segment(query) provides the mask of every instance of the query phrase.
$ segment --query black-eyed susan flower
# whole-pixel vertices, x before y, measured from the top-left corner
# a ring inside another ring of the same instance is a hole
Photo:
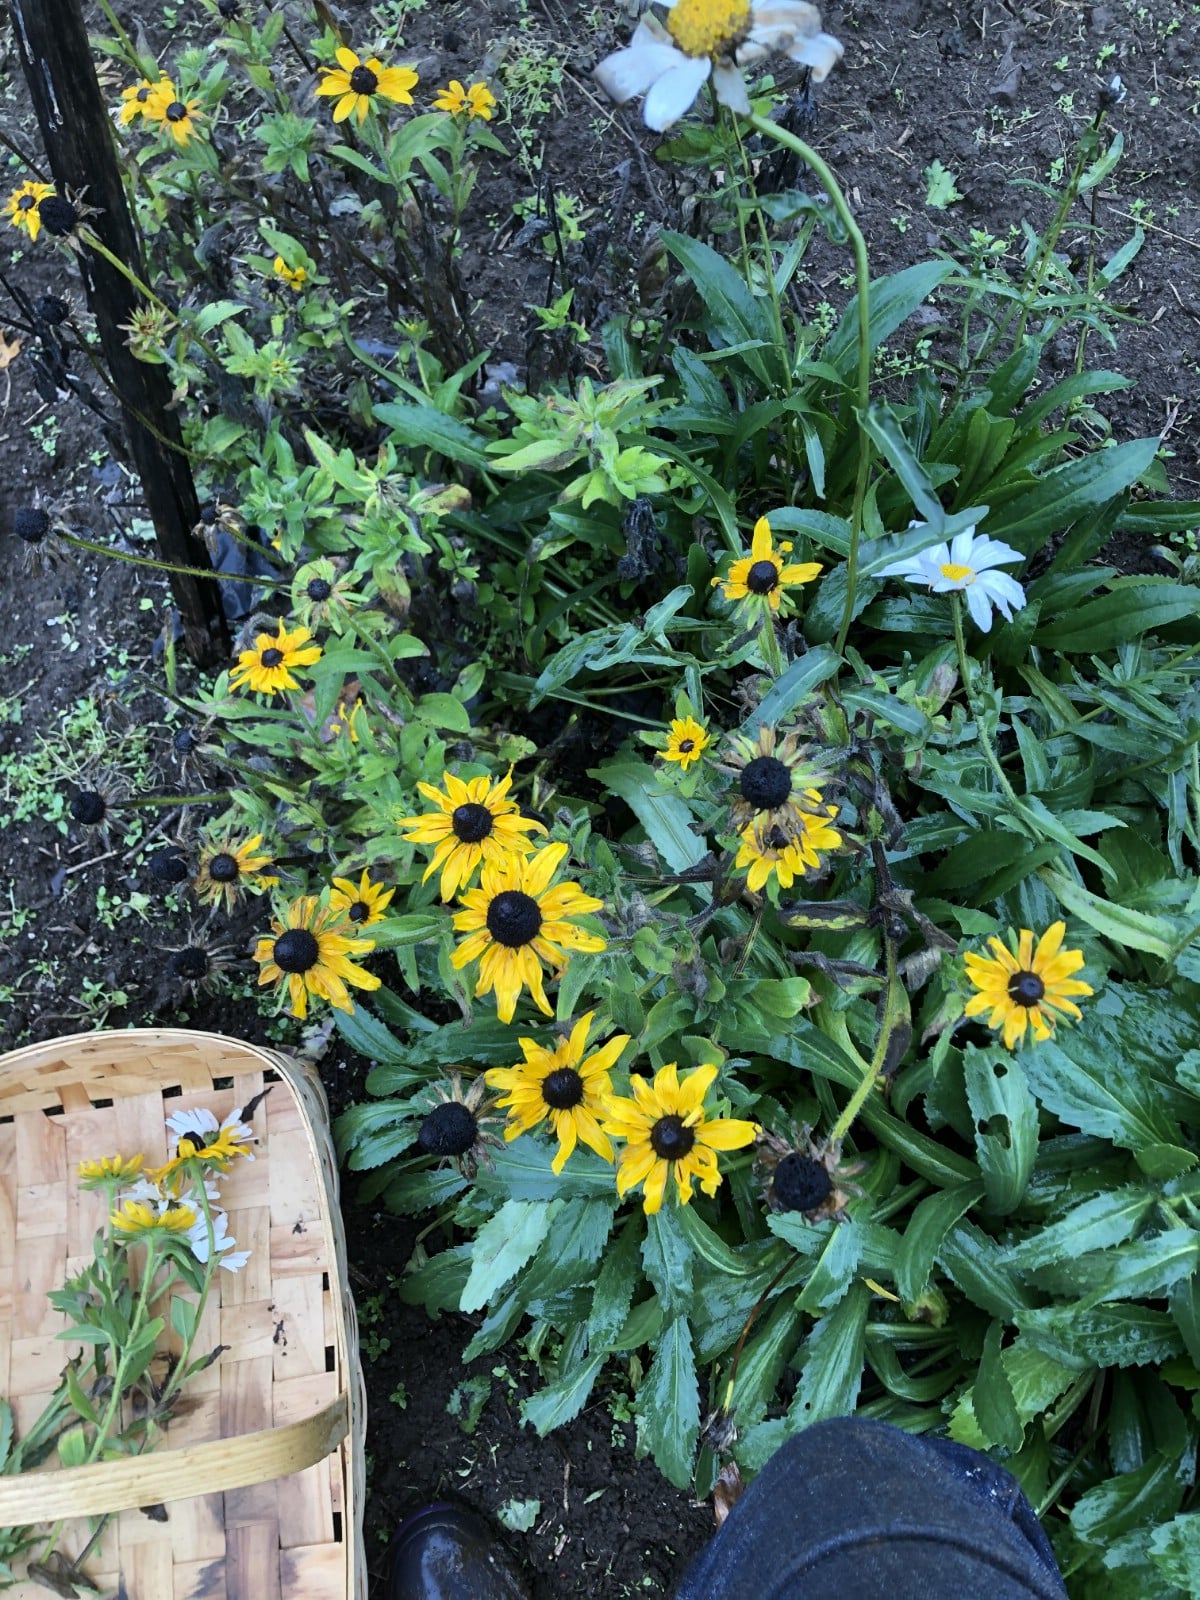
[[[42,224],[41,202],[54,195],[53,185],[27,180],[9,196],[5,206],[5,211],[11,225],[28,233],[31,242],[36,241]]]
[[[802,586],[813,581],[823,569],[820,563],[789,563],[784,559],[792,550],[791,542],[781,542],[777,551],[774,546],[768,517],[760,517],[754,526],[750,555],[734,561],[725,578],[716,577],[712,581],[713,586],[721,585],[724,596],[732,601],[766,602],[772,611],[779,611],[782,599],[789,588]]]
[[[292,610],[296,619],[310,630],[324,624],[340,635],[344,631],[349,614],[363,603],[363,596],[355,590],[353,578],[343,574],[331,559],[323,557],[303,564],[293,576],[291,587]]]
[[[740,847],[734,864],[736,869],[747,869],[747,887],[754,892],[761,890],[773,874],[783,889],[790,889],[796,878],[804,877],[809,870],[819,871],[823,864],[820,853],[836,849],[842,844],[842,835],[831,826],[829,819],[836,817],[838,808],[831,804],[824,807],[825,816],[803,812],[800,827],[794,834],[774,823],[763,826],[751,822],[739,833]],[[804,797],[817,810],[821,805],[821,794],[816,790],[807,790]]]
[[[244,1108],[239,1106],[220,1122],[212,1111],[204,1107],[172,1113],[166,1120],[171,1153],[165,1165],[148,1173],[148,1177],[166,1193],[177,1193],[183,1184],[190,1180],[189,1162],[197,1162],[202,1168],[221,1174],[227,1173],[238,1157],[255,1160],[251,1146],[258,1142],[250,1123],[244,1119],[252,1115],[262,1095]]]
[[[331,911],[344,916],[353,924],[364,927],[384,919],[386,909],[396,890],[371,881],[369,869],[364,869],[358,884],[346,878],[334,878],[329,903]]]
[[[824,816],[820,785],[829,775],[809,746],[803,745],[797,732],[788,733],[781,741],[774,726],[762,724],[755,739],[743,734],[733,734],[720,768],[737,778],[737,790],[731,799],[731,824],[740,835],[747,823],[753,822],[763,831],[775,825],[793,837],[800,834],[810,811]]]
[[[423,1155],[452,1160],[464,1177],[473,1178],[479,1162],[492,1167],[490,1149],[500,1147],[494,1129],[501,1119],[494,1114],[496,1102],[486,1097],[486,1083],[482,1075],[476,1077],[464,1095],[460,1073],[450,1072],[447,1083],[435,1084],[430,1092],[436,1102],[422,1120],[416,1139],[416,1150]]]
[[[308,279],[307,269],[302,265],[294,267],[290,267],[282,255],[276,255],[272,264],[272,269],[276,278],[290,289],[296,292],[302,289]]]
[[[437,806],[437,812],[397,819],[397,825],[407,842],[437,846],[422,879],[423,883],[441,867],[440,897],[446,902],[470,881],[479,865],[502,862],[507,856],[528,854],[537,847],[527,833],[546,833],[545,827],[534,819],[522,816],[515,802],[507,798],[512,784],[512,769],[497,783],[485,776],[464,781],[449,771],[443,773],[443,791],[423,782],[417,784],[418,791]]]
[[[716,1063],[706,1064],[679,1075],[674,1062],[659,1069],[652,1084],[638,1076],[631,1078],[633,1098],[611,1095],[605,1098],[603,1130],[613,1138],[624,1141],[615,1176],[620,1197],[642,1186],[644,1212],[650,1216],[660,1211],[672,1171],[680,1205],[689,1204],[696,1179],[704,1193],[712,1197],[722,1181],[715,1152],[738,1149],[751,1143],[759,1131],[753,1122],[728,1118],[706,1118],[704,1101],[719,1072]]]
[[[433,108],[456,116],[465,114],[469,120],[480,119],[490,121],[497,103],[494,96],[483,82],[474,82],[466,89],[459,80],[451,80],[447,88],[439,90],[433,101]]]
[[[1060,1013],[1077,1021],[1082,1015],[1071,996],[1091,996],[1094,991],[1088,984],[1071,976],[1085,965],[1081,950],[1061,950],[1066,927],[1062,920],[1051,925],[1034,946],[1034,933],[1028,929],[1019,930],[1015,951],[995,935],[988,940],[992,958],[969,952],[964,956],[967,978],[977,992],[966,1003],[965,1016],[972,1017],[987,1013],[987,1025],[995,1030],[1003,1029],[1003,1043],[1011,1050],[1030,1029],[1036,1042],[1052,1037]]]
[[[84,830],[95,834],[103,841],[107,842],[115,815],[129,795],[129,783],[123,773],[108,767],[90,766],[80,774],[77,791],[69,798],[66,809],[72,821]]]
[[[347,985],[370,991],[379,987],[381,980],[348,958],[365,955],[374,949],[374,941],[359,938],[348,920],[320,904],[316,896],[301,896],[289,904],[282,920],[272,919],[273,935],[259,940],[253,958],[260,963],[259,985],[275,984],[280,992],[286,991],[292,1014],[302,1020],[307,1014],[309,995],[328,1001],[336,1009],[352,1013],[354,1007]]]
[[[510,1068],[490,1069],[485,1075],[490,1088],[505,1091],[498,1103],[508,1114],[505,1139],[510,1141],[548,1120],[559,1144],[551,1169],[559,1174],[580,1140],[609,1162],[614,1158],[611,1143],[598,1124],[604,1097],[612,1092],[610,1070],[631,1036],[618,1034],[587,1056],[587,1038],[596,1014],[589,1012],[578,1020],[568,1036],[561,1038],[552,1050],[527,1037],[519,1040],[525,1061]]]
[[[701,759],[703,752],[711,743],[711,738],[705,726],[691,716],[682,719],[676,718],[671,721],[667,743],[661,754],[664,760],[677,763],[685,771],[693,764]]]
[[[201,904],[215,906],[223,900],[226,913],[230,914],[246,890],[257,893],[278,883],[278,878],[264,871],[274,864],[270,853],[262,850],[263,836],[260,832],[239,842],[227,838],[207,846],[201,852],[193,889]]]
[[[144,78],[137,83],[122,90],[119,120],[122,126],[129,126],[135,119],[149,115],[152,120],[158,120],[158,106],[162,85],[170,81],[163,79],[152,81]]]
[[[511,855],[483,863],[480,888],[467,891],[460,900],[465,909],[452,917],[455,929],[468,935],[450,956],[456,970],[477,959],[480,963],[475,995],[495,993],[499,1020],[511,1022],[522,988],[528,988],[536,1006],[546,1015],[553,1014],[543,987],[542,961],[559,972],[568,965],[570,951],[594,953],[605,949],[607,941],[576,926],[570,919],[602,908],[602,900],[584,893],[577,881],[550,886],[553,875],[567,854],[569,846],[562,842],[548,845],[530,857]]]
[[[413,105],[412,91],[419,81],[418,74],[409,67],[387,67],[374,56],[363,62],[350,48],[342,47],[336,51],[337,69],[327,70],[316,90],[317,96],[339,96],[333,111],[333,121],[338,124],[352,115],[362,124],[371,110],[376,96],[398,104]]]
[[[300,686],[292,673],[293,668],[310,666],[320,659],[322,652],[320,646],[310,642],[311,636],[307,628],[299,627],[289,632],[280,617],[276,635],[260,633],[256,635],[253,648],[241,651],[238,658],[238,665],[230,675],[230,688],[247,689],[256,694],[273,695],[285,689],[295,689]]]
[[[190,1205],[167,1201],[157,1204],[150,1200],[126,1198],[110,1215],[110,1221],[116,1235],[124,1243],[151,1236],[185,1236],[195,1226],[198,1219],[197,1211]]]
[[[645,125],[659,132],[669,127],[689,110],[704,84],[710,80],[716,101],[745,116],[752,110],[741,69],[777,53],[810,67],[815,82],[821,82],[844,53],[839,40],[821,31],[821,16],[816,7],[803,0],[662,0],[671,7],[666,28],[652,15],[643,15],[629,46],[606,57],[594,72],[605,92],[619,104],[643,94]]]
[[[140,1174],[143,1164],[143,1155],[127,1157],[118,1154],[97,1159],[86,1159],[80,1162],[77,1169],[81,1188],[97,1188],[115,1184],[122,1185],[132,1182]]]
[[[181,100],[171,79],[165,78],[160,81],[147,101],[144,116],[144,121],[157,123],[163,133],[169,135],[179,147],[185,146],[198,132],[198,125],[204,114],[201,109],[201,101],[197,98]]]

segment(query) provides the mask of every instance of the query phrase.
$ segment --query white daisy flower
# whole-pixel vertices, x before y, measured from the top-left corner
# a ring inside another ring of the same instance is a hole
[[[662,132],[686,114],[710,76],[717,100],[739,114],[749,115],[751,107],[741,69],[779,53],[811,68],[814,81],[821,83],[844,53],[839,40],[822,32],[820,12],[805,0],[766,0],[760,4],[747,0],[660,0],[671,9],[665,29],[652,15],[643,16],[628,47],[610,55],[595,68],[595,77],[610,98],[619,104],[645,94],[643,114],[647,127]]]
[[[1010,575],[993,569],[1001,565],[1023,560],[1021,554],[1006,544],[975,533],[974,527],[968,527],[956,535],[951,543],[941,543],[879,570],[879,576],[904,578],[913,583],[924,584],[933,593],[964,592],[971,617],[982,632],[990,631],[993,607],[999,610],[1006,621],[1011,621],[1013,612],[1026,605],[1025,591]],[[925,525],[913,522],[909,528],[917,529]]]
[[[225,1212],[216,1209],[212,1213],[212,1248],[221,1267],[234,1272],[243,1268],[250,1256],[250,1251],[235,1251],[236,1240],[228,1234],[228,1218]],[[210,1244],[206,1219],[201,1215],[196,1223],[188,1232],[187,1237],[192,1253],[202,1265],[208,1263]]]

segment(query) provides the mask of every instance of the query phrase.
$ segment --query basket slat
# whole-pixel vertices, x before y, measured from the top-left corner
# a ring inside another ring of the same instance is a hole
[[[0,1477],[0,1524],[114,1513],[87,1565],[93,1578],[133,1600],[218,1600],[248,1593],[265,1600],[367,1600],[362,1539],[364,1397],[324,1093],[314,1072],[272,1051],[185,1030],[132,1030],[62,1039],[0,1057],[0,1385],[14,1406],[19,1430],[34,1421],[76,1345],[53,1336],[67,1324],[45,1296],[91,1259],[93,1234],[105,1215],[102,1197],[77,1187],[78,1161],[119,1152],[156,1165],[167,1157],[165,1118],[172,1111],[204,1106],[220,1118],[271,1084],[253,1119],[260,1141],[255,1162],[239,1161],[220,1186],[232,1233],[252,1257],[242,1272],[219,1272],[195,1347],[197,1354],[226,1343],[219,1360],[193,1378],[165,1435],[148,1454],[64,1471],[45,1467],[20,1477]],[[8,1591],[13,1600],[42,1600],[46,1591],[24,1581]],[[135,1508],[166,1501],[168,1522],[152,1521]],[[90,1529],[81,1521],[79,1539],[63,1541],[68,1555],[83,1545]]]

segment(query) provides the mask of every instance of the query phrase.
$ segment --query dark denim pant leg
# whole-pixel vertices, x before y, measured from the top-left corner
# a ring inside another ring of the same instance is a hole
[[[750,1485],[716,1535],[689,1568],[675,1594],[677,1600],[940,1600],[1062,1600],[1067,1595],[1048,1542],[1015,1477],[977,1452],[954,1442],[913,1437],[887,1424],[861,1419],[845,1419],[818,1424],[791,1438]]]

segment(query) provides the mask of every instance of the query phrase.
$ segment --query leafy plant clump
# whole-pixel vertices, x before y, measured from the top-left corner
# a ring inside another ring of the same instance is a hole
[[[1192,1518],[1200,1361],[1196,1131],[1200,1120],[1200,715],[1195,680],[1200,595],[1191,573],[1122,575],[1103,558],[1114,532],[1157,539],[1195,527],[1200,507],[1171,501],[1158,439],[1115,440],[1098,405],[1130,380],[1088,364],[1089,347],[1113,339],[1109,292],[1145,241],[1068,261],[1058,247],[1075,202],[1104,183],[1121,154],[1110,85],[1038,232],[1014,255],[957,244],[891,277],[871,278],[867,243],[829,167],[772,115],[782,97],[736,88],[730,40],[698,33],[705,7],[675,8],[671,50],[717,66],[709,117],[649,89],[644,118],[669,134],[658,155],[694,168],[706,203],[659,237],[658,294],[587,331],[588,377],[576,323],[552,383],[491,392],[454,262],[483,163],[504,159],[504,95],[453,83],[427,104],[411,67],[315,18],[311,38],[220,6],[221,53],[147,62],[120,36],[106,45],[132,76],[120,114],[153,265],[135,345],[188,399],[184,437],[211,505],[198,535],[254,553],[257,594],[228,670],[197,686],[169,655],[167,689],[229,801],[206,825],[191,890],[217,917],[260,898],[257,982],[292,1017],[328,1006],[344,1039],[378,1063],[338,1138],[367,1198],[399,1214],[430,1213],[401,1294],[474,1319],[469,1360],[521,1334],[545,1381],[522,1414],[542,1434],[576,1416],[599,1388],[633,1389],[639,1443],[672,1482],[706,1496],[729,1464],[748,1477],[798,1428],[854,1411],[985,1448],[1015,1473],[1046,1523],[1072,1590],[1168,1595],[1200,1585]],[[795,290],[814,252],[850,248],[853,294],[839,311],[807,313]],[[760,40],[825,76],[842,47],[823,35]],[[942,334],[898,361],[910,317],[935,304]],[[186,258],[221,215],[221,281]],[[1068,337],[1075,369],[1053,380],[1045,353]],[[931,206],[952,206],[944,171],[929,178]],[[627,61],[599,72],[613,93],[632,80]],[[242,162],[221,160],[235,128]]]

